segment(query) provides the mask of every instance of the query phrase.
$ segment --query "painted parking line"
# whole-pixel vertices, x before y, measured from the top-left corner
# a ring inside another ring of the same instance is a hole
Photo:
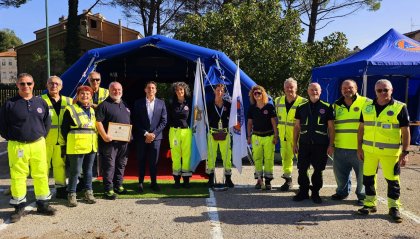
[[[211,229],[210,234],[212,239],[223,239],[223,236],[220,224],[219,215],[218,215],[216,199],[214,195],[214,193],[210,188],[209,191],[209,198],[206,198],[206,202],[208,214],[210,221],[211,225]]]
[[[7,151],[3,151],[5,152],[0,152],[0,156],[7,154]]]

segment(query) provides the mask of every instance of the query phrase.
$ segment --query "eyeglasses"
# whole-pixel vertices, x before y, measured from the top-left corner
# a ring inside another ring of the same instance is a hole
[[[102,80],[99,78],[93,78],[89,80],[92,81],[97,81],[97,82]]]
[[[254,94],[252,95],[257,96],[258,95],[262,95],[262,92],[256,91],[252,93]]]
[[[24,85],[30,86],[34,83],[32,82],[20,82],[19,85],[22,86],[26,86]]]
[[[382,93],[382,92],[386,93],[390,90],[388,89],[384,88],[386,89],[376,89],[377,94],[378,93]]]
[[[62,85],[60,83],[56,82],[48,82],[49,85],[53,86],[54,85],[58,85],[56,86]]]

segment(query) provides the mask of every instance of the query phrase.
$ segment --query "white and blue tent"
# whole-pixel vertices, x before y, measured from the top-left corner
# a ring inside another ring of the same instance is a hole
[[[365,95],[371,98],[375,98],[374,85],[377,80],[384,78],[391,81],[394,89],[393,93],[393,97],[400,101],[407,103],[408,110],[412,121],[420,121],[420,43],[399,33],[393,29],[390,30],[361,51],[334,63],[312,69],[312,81],[318,82],[323,90],[321,99],[332,103],[341,96],[340,89],[341,82],[346,79],[351,78],[357,82],[360,94]],[[413,131],[412,143],[416,144],[420,144],[419,127]]]

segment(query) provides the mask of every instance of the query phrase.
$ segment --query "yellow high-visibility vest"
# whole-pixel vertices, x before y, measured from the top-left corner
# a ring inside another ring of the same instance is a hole
[[[280,140],[293,142],[293,131],[295,119],[295,115],[297,106],[303,103],[307,102],[307,99],[300,96],[299,95],[287,113],[285,102],[286,100],[286,96],[276,97],[275,101],[276,113],[277,113],[278,121],[277,128],[278,128]]]
[[[401,102],[394,100],[394,103],[389,105],[380,113],[378,117],[376,115],[376,110],[373,103],[366,103],[363,107],[362,111],[364,122],[364,131],[362,148],[366,152],[382,155],[397,156],[401,154],[401,131],[397,117],[403,108],[405,104]]]
[[[85,154],[93,152],[97,152],[98,144],[97,140],[96,121],[94,110],[91,107],[90,110],[91,118],[89,119],[88,115],[84,111],[79,105],[75,104],[73,105],[67,106],[67,110],[69,111],[74,123],[77,125],[75,126],[71,126],[69,132],[67,136],[67,154]]]
[[[102,103],[109,95],[109,90],[104,88],[99,88],[98,97],[98,104]]]
[[[335,102],[333,106],[335,111],[335,119],[334,123],[335,129],[335,142],[334,140],[335,147],[345,149],[357,149],[357,135],[359,124],[360,115],[362,111],[363,105],[368,102],[372,102],[372,100],[368,98],[363,96],[357,95],[356,100],[352,104],[349,109],[344,105],[339,105]]]
[[[51,119],[51,127],[46,138],[46,144],[49,145],[56,145],[57,143],[60,145],[65,145],[65,141],[61,133],[61,125],[64,113],[67,106],[72,104],[72,99],[68,97],[63,96],[59,96],[61,97],[61,105],[59,114],[58,116],[55,110],[54,111],[53,105],[50,99],[47,94],[46,94],[41,95],[41,96],[47,104],[49,109],[49,115]]]

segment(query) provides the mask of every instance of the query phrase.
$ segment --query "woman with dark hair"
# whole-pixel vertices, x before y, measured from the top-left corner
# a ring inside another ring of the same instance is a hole
[[[191,145],[192,135],[192,131],[189,126],[190,120],[191,105],[190,96],[190,90],[188,85],[184,82],[174,82],[171,88],[173,93],[173,97],[168,108],[169,118],[169,124],[170,128],[169,133],[169,140],[171,151],[173,176],[175,183],[173,188],[180,188],[181,175],[183,179],[183,185],[186,189],[190,187],[189,180],[192,175],[190,168]]]
[[[262,86],[256,85],[250,90],[249,95],[251,105],[250,105],[247,116],[248,120],[247,124],[248,144],[252,144],[252,150],[255,166],[255,179],[257,179],[256,189],[261,189],[263,184],[263,179],[265,179],[265,190],[271,190],[271,180],[273,179],[274,155],[275,145],[277,144],[278,134],[275,109],[273,105],[268,103],[268,97],[266,91]]]
[[[93,91],[89,86],[80,86],[77,90],[76,100],[77,100],[75,104],[67,106],[66,110],[63,116],[63,120],[61,128],[63,136],[66,142],[66,152],[68,160],[70,164],[70,171],[68,189],[68,206],[73,207],[77,206],[76,193],[77,181],[81,171],[83,168],[83,179],[85,193],[84,194],[84,199],[88,204],[92,204],[96,202],[93,195],[92,184],[92,168],[98,146],[97,139],[96,121],[94,109],[91,106]]]

